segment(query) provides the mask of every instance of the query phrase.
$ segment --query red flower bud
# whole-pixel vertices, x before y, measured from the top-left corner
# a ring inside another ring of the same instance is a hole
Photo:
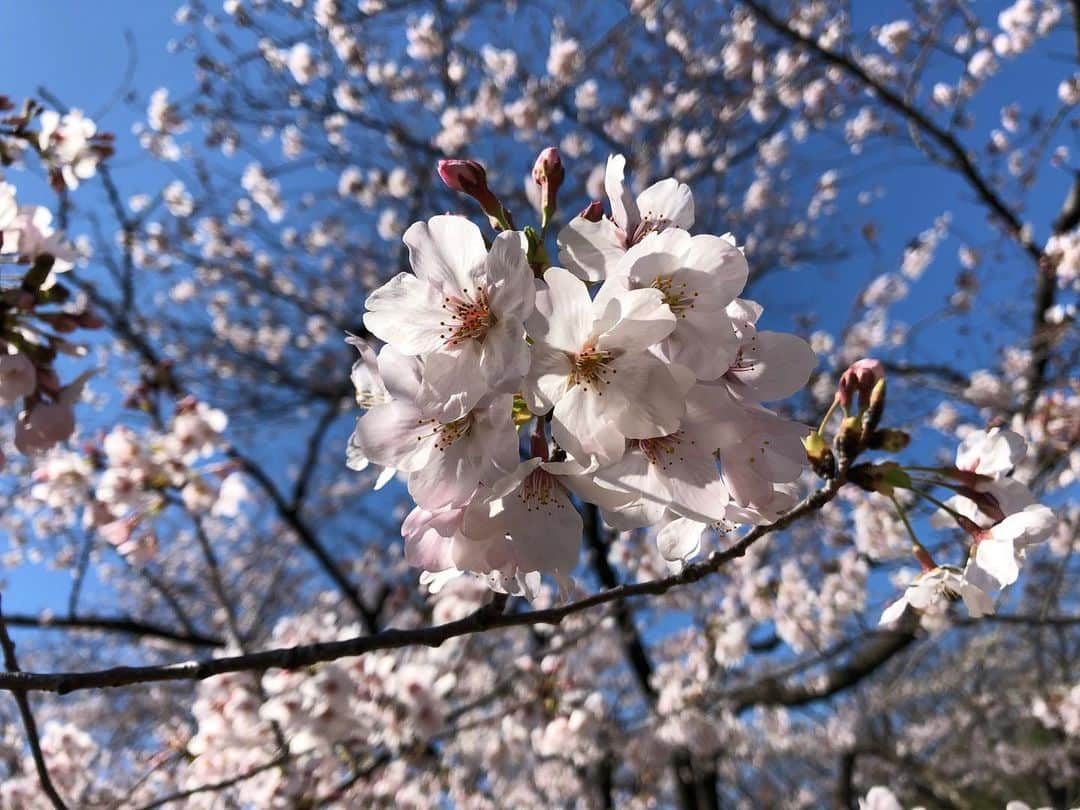
[[[541,152],[534,164],[532,175],[534,182],[541,188],[541,204],[543,223],[545,227],[555,212],[556,206],[557,193],[562,184],[565,177],[565,172],[557,147],[548,147]]]
[[[465,194],[477,200],[494,227],[498,229],[513,229],[513,224],[510,216],[497,197],[487,185],[486,171],[480,163],[472,160],[450,159],[438,161],[438,174],[448,188]]]
[[[599,201],[592,201],[582,210],[578,216],[592,222],[598,222],[604,217],[603,204]]]
[[[438,166],[439,176],[450,189],[475,197],[482,193],[490,194],[487,184],[485,168],[479,163],[473,160],[449,159],[439,161]]]
[[[881,362],[875,359],[865,358],[855,362],[841,375],[836,396],[846,410],[858,394],[861,410],[868,406],[871,394],[876,384],[885,377],[885,370]]]
[[[548,147],[541,152],[535,161],[532,173],[534,181],[540,186],[549,185],[556,192],[565,178],[565,172],[558,149],[554,147]]]

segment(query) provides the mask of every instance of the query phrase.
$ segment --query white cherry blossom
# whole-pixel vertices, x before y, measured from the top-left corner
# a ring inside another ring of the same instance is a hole
[[[739,341],[726,308],[742,290],[747,280],[748,268],[744,255],[725,238],[708,235],[693,236],[680,228],[670,228],[631,247],[611,272],[605,288],[612,294],[619,289],[615,282],[623,282],[628,289],[653,288],[661,291],[664,301],[676,317],[676,328],[659,346],[659,352],[665,359],[689,367],[700,380],[713,380],[726,373],[735,359]]]
[[[729,499],[715,458],[715,424],[719,414],[712,404],[712,390],[697,385],[687,393],[686,413],[678,430],[661,437],[629,440],[622,459],[591,473],[598,485],[629,491],[637,496],[633,502],[616,510],[605,511],[605,518],[610,525],[623,530],[645,527],[661,522],[666,513],[707,523],[723,520]]]
[[[409,490],[418,504],[430,509],[466,503],[481,481],[494,482],[499,473],[511,469],[517,462],[517,436],[510,418],[511,395],[494,395],[484,400],[463,416],[451,422],[440,422],[440,412],[422,407],[418,398],[422,385],[423,364],[416,358],[399,354],[391,347],[385,347],[379,356],[379,371],[391,399],[375,405],[358,420],[351,442],[354,464],[360,457],[408,474]]]
[[[524,252],[521,235],[515,232],[499,233],[488,253],[480,230],[468,220],[455,216],[436,216],[426,223],[414,223],[403,236],[415,275],[402,272],[367,297],[364,325],[376,336],[406,355],[422,356],[426,360],[422,384],[416,400],[428,411],[437,411],[444,422],[458,419],[490,392],[513,391],[528,368],[529,356],[522,323],[533,309],[534,283]]]
[[[957,451],[956,464],[958,469],[999,479],[1009,473],[1026,455],[1026,443],[1021,435],[1009,430],[996,427],[986,431],[975,431],[965,436]]]
[[[563,268],[551,268],[544,274],[547,288],[527,326],[534,341],[532,363],[525,385],[525,397],[532,412],[542,415],[553,408],[552,435],[561,447],[584,465],[591,459],[606,464],[623,456],[626,439],[648,439],[675,433],[685,409],[684,396],[692,383],[692,376],[675,371],[647,350],[672,332],[677,321],[657,289],[629,290],[591,300],[585,284]]]
[[[1014,514],[1010,515],[990,528],[977,533],[974,558],[976,565],[1004,587],[1015,582],[1019,575],[1019,566],[1025,555],[1028,547],[1045,541],[1053,532],[1057,522],[1052,510],[1043,505],[1033,504]]]
[[[792,334],[757,330],[756,323],[762,312],[761,306],[744,299],[737,299],[727,306],[727,313],[734,323],[738,339],[738,348],[732,363],[723,375],[723,380],[733,395],[746,402],[768,402],[783,399],[793,394],[804,386],[818,362],[816,354],[807,342]]]
[[[580,216],[572,220],[559,234],[560,260],[575,274],[588,281],[601,281],[608,277],[627,250],[643,240],[647,235],[672,227],[688,229],[694,224],[694,207],[692,194],[688,186],[670,177],[651,185],[635,198],[627,187],[624,179],[626,160],[621,154],[608,157],[604,183],[612,214],[595,222]]]
[[[920,611],[937,605],[943,600],[962,599],[970,615],[977,618],[994,613],[992,598],[989,591],[994,586],[969,564],[964,570],[951,566],[939,566],[919,574],[905,590],[901,597],[887,607],[879,620],[879,624],[891,624],[900,619],[909,606]]]

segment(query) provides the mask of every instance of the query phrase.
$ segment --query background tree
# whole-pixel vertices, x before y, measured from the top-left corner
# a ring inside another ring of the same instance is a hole
[[[1080,470],[1075,304],[1080,253],[1080,195],[1075,164],[1080,7],[1065,2],[649,2],[266,2],[227,0],[220,9],[192,1],[176,13],[178,57],[193,65],[197,88],[187,95],[164,88],[132,105],[141,145],[170,179],[157,187],[129,187],[111,146],[76,111],[79,101],[39,92],[41,108],[12,107],[0,135],[10,182],[31,174],[52,182],[54,225],[73,240],[34,247],[0,188],[6,336],[41,314],[34,368],[42,396],[11,387],[12,424],[3,441],[42,435],[39,446],[4,447],[9,588],[25,563],[43,559],[73,575],[49,616],[5,615],[20,650],[5,644],[7,667],[41,674],[8,677],[0,803],[10,807],[297,806],[853,806],[875,785],[888,786],[905,806],[988,807],[1013,799],[1064,808],[1079,801],[1075,478]],[[651,531],[613,532],[588,508],[576,592],[495,599],[483,581],[461,576],[432,595],[403,558],[399,526],[411,503],[399,481],[374,491],[378,471],[345,468],[346,443],[360,412],[346,332],[365,338],[364,297],[409,265],[400,236],[409,224],[446,211],[486,219],[435,172],[440,158],[474,157],[519,225],[538,220],[539,192],[529,173],[538,151],[557,145],[566,171],[546,251],[559,264],[555,235],[591,200],[603,200],[606,157],[623,153],[635,189],[670,175],[694,189],[695,233],[733,233],[751,268],[746,293],[766,306],[760,326],[806,337],[820,360],[804,392],[776,407],[785,416],[816,427],[835,396],[840,372],[864,355],[879,357],[889,388],[884,424],[913,437],[896,458],[923,468],[953,464],[958,443],[981,427],[1006,426],[1027,442],[1013,475],[1058,514],[1051,541],[1031,551],[1019,581],[999,597],[995,616],[975,620],[946,602],[881,628],[877,618],[919,571],[900,507],[929,556],[962,565],[969,540],[952,519],[925,499],[847,475],[820,478],[808,465],[792,495],[807,499],[778,527],[706,532],[697,563],[669,565]],[[91,367],[72,438],[46,451],[67,425],[30,417],[46,404],[61,412],[81,394],[67,383]],[[83,360],[56,360],[74,342],[90,347]],[[62,301],[48,294],[47,273],[63,287]],[[40,255],[76,266],[60,275]],[[165,668],[194,656],[207,664]]]

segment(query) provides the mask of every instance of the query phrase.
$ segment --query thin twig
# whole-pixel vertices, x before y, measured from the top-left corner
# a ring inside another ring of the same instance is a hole
[[[67,806],[57,791],[49,775],[42,751],[36,723],[26,690],[14,689],[13,694],[19,709],[29,746],[42,789],[57,810],[66,810]],[[18,674],[20,671],[16,655],[15,645],[9,634],[0,608],[0,646],[2,646],[4,662],[8,673]]]
[[[153,810],[171,803],[179,801],[201,793],[221,791],[245,781],[285,763],[291,756],[287,751],[271,760],[254,767],[236,776],[214,783],[209,783],[161,797],[147,804],[141,806],[138,810]]]
[[[6,623],[11,626],[29,627],[44,630],[83,630],[91,632],[109,632],[158,639],[190,645],[196,647],[221,647],[225,644],[224,640],[210,635],[171,629],[166,626],[125,617],[115,617],[95,615],[78,615],[63,617],[53,617],[24,614],[13,614],[5,617]]]

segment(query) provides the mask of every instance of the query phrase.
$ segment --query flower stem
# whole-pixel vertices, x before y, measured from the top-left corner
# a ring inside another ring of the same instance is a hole
[[[937,567],[930,553],[918,539],[907,515],[905,510],[895,495],[891,494],[887,497],[889,497],[912,542],[912,553],[922,566],[924,570],[931,570]]]

